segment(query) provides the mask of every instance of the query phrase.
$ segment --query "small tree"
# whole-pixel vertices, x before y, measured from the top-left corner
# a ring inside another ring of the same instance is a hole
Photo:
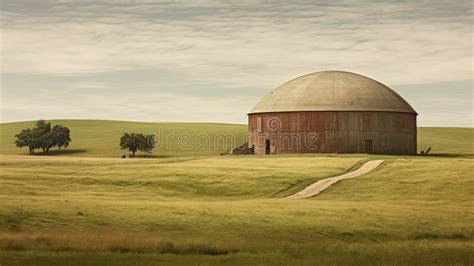
[[[152,151],[155,147],[156,142],[154,136],[155,135],[144,135],[140,133],[124,133],[122,137],[120,139],[120,145],[121,149],[127,149],[132,153],[132,157],[135,157],[135,153],[139,150],[143,152],[151,153]]]

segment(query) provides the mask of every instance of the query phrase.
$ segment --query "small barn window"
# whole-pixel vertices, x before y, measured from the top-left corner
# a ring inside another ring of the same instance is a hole
[[[364,149],[365,153],[369,153],[373,151],[373,145],[372,140],[364,140]]]

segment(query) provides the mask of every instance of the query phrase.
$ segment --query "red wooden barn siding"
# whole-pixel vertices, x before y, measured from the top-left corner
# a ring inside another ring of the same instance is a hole
[[[370,112],[328,111],[326,112],[289,112],[254,114],[249,114],[249,147],[255,146],[255,154],[265,154],[265,139],[271,140],[271,153],[305,152],[334,153],[365,153],[364,140],[372,140],[372,153],[397,154],[416,154],[416,114],[389,112]]]

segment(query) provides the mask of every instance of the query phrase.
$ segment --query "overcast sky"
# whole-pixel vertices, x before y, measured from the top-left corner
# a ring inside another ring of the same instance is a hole
[[[181,121],[246,123],[246,114],[260,98],[272,88],[299,75],[324,70],[346,70],[366,75],[390,86],[405,98],[419,114],[418,121],[421,126],[473,126],[473,7],[471,1],[367,1],[193,1],[109,0],[105,1],[43,0],[1,0],[1,65],[1,122],[24,120],[66,118],[108,119],[150,121]]]

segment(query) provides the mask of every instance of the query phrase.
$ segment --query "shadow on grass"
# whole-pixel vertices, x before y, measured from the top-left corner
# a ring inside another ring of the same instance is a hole
[[[173,156],[167,155],[163,155],[147,154],[139,154],[141,155],[137,155],[133,158],[170,158]]]
[[[48,156],[65,155],[69,155],[81,153],[85,153],[88,151],[84,149],[63,149],[61,150],[50,150],[48,154],[41,152],[37,152],[33,155],[40,156]]]
[[[464,240],[468,240],[470,237],[461,233],[454,233],[450,235],[444,235],[427,232],[423,232],[421,233],[416,233],[411,235],[410,238],[416,240],[436,239],[445,239]]]
[[[164,254],[187,255],[193,254],[208,255],[226,255],[232,253],[236,253],[239,251],[236,249],[227,249],[223,248],[211,247],[205,245],[197,244],[189,244],[184,246],[176,247],[172,243],[168,242],[164,242],[156,246],[146,248],[134,248],[118,246],[112,247],[109,249],[111,252],[124,253],[157,253]]]

